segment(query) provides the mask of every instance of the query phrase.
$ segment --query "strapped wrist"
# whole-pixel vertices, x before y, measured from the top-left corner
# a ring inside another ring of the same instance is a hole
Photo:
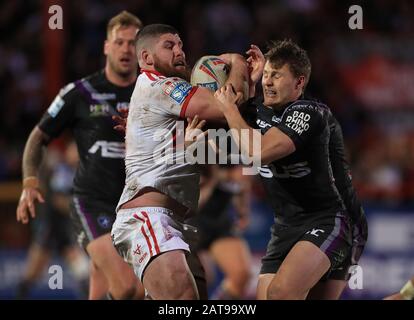
[[[33,176],[30,176],[23,179],[23,188],[39,188],[39,181],[37,177]]]

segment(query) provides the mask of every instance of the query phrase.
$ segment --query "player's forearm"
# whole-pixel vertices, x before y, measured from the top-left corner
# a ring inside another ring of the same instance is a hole
[[[281,131],[274,127],[268,130],[265,135],[262,136],[259,131],[255,130],[249,126],[244,120],[235,105],[225,109],[224,114],[229,126],[233,130],[232,134],[242,154],[243,155],[255,163],[268,164],[274,161],[282,158],[290,154],[295,151],[295,146],[291,140],[284,135]]]
[[[41,163],[42,162],[44,149],[47,139],[44,133],[36,126],[31,133],[26,143],[23,155],[22,167],[23,179],[30,177],[36,177]]]
[[[249,81],[248,68],[246,60],[241,55],[237,54],[230,54],[229,56],[231,64],[231,68],[228,79],[227,79],[226,83],[231,83],[237,94],[238,93],[241,93],[243,96],[242,102],[241,100],[240,103],[245,101],[248,99],[249,89]]]
[[[256,85],[252,83],[249,83],[249,99],[255,97],[256,93]]]
[[[292,140],[283,133],[282,131],[275,127],[271,127],[262,137],[261,144],[261,162],[264,166],[274,161],[285,157],[294,152],[296,148]]]
[[[229,126],[231,130],[231,133],[241,152],[243,156],[248,158],[253,161],[260,159],[261,134],[257,131],[249,126],[244,120],[241,115],[236,106],[232,106],[234,107],[228,108],[224,111],[224,115]]]

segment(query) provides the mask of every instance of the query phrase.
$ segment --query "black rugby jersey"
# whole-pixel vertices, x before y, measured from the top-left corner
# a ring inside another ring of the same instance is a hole
[[[56,137],[66,128],[71,129],[78,147],[80,162],[74,180],[74,193],[79,196],[85,196],[89,199],[103,201],[115,207],[119,199],[125,183],[125,167],[124,162],[125,148],[124,135],[112,129],[115,124],[111,117],[121,109],[128,108],[130,99],[134,88],[134,84],[127,87],[119,87],[108,81],[103,70],[92,75],[69,84],[62,89],[43,116],[38,125],[41,130],[51,137]]]
[[[359,221],[364,214],[364,211],[360,201],[357,196],[352,183],[352,177],[350,167],[345,154],[345,148],[341,126],[331,112],[328,121],[330,129],[329,154],[334,177],[335,179],[335,184],[341,196],[345,206],[353,222]]]
[[[260,168],[259,172],[275,213],[276,217],[280,217],[287,221],[291,221],[306,217],[325,215],[334,215],[338,212],[344,210],[344,204],[336,186],[330,158],[330,131],[329,120],[332,115],[328,107],[310,100],[298,100],[276,111],[256,101],[255,127],[261,129],[262,135],[273,126],[276,127],[290,137],[294,143],[296,148],[295,152]]]

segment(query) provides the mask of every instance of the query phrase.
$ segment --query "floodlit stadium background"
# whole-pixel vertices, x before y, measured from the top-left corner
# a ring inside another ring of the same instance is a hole
[[[191,64],[201,55],[228,52],[244,53],[252,42],[264,49],[267,40],[291,37],[308,51],[313,65],[308,93],[320,99],[329,105],[342,125],[353,172],[354,183],[366,209],[369,222],[369,241],[361,262],[363,273],[363,289],[347,289],[344,298],[357,299],[377,299],[396,291],[414,274],[414,41],[414,5],[409,1],[363,1],[363,30],[351,30],[348,25],[350,5],[356,2],[318,0],[250,1],[191,1],[177,0],[151,1],[141,0],[119,1],[78,0],[72,1],[21,0],[0,2],[0,277],[0,298],[12,298],[16,284],[24,269],[24,261],[30,241],[30,227],[16,224],[15,209],[20,191],[22,151],[29,133],[62,85],[96,71],[105,65],[102,50],[107,20],[125,8],[136,15],[146,24],[158,22],[174,25],[181,33],[188,60]],[[251,224],[245,235],[254,254],[253,275],[257,274],[268,237],[272,214],[257,183],[253,198]],[[65,272],[63,290],[51,290],[47,287],[48,275],[46,269],[44,277],[34,289],[32,298],[78,298],[78,292],[69,272]],[[47,27],[49,5],[60,4],[63,9],[64,29],[51,31]],[[254,295],[256,278],[254,275],[249,293],[250,298]],[[57,257],[50,264],[61,264],[65,270],[64,262]],[[55,143],[52,147],[59,151],[64,143]]]

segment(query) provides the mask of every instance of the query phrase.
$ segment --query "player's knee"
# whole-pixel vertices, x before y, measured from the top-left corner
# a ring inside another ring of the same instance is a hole
[[[249,281],[251,276],[249,268],[243,266],[233,270],[235,271],[228,275],[229,280],[237,287],[241,290],[243,290]]]
[[[110,289],[111,295],[117,300],[131,300],[136,298],[137,288],[135,284],[129,284],[123,283],[121,282],[111,288]]]
[[[273,284],[267,288],[267,299],[270,300],[281,300],[288,299],[289,295],[288,288],[285,287],[285,286],[278,284]]]
[[[109,289],[114,299],[129,300],[137,298],[138,286],[137,278],[132,274],[127,273],[120,276],[112,277],[109,280]]]
[[[187,286],[182,291],[173,298],[173,300],[198,300],[199,298],[199,296],[196,288],[191,286]]]
[[[175,250],[161,255],[155,259],[146,269],[143,276],[143,282],[150,295],[156,300],[185,299],[198,299],[198,293],[194,278],[190,271],[182,251]]]
[[[137,288],[135,285],[127,285],[129,286],[124,286],[122,293],[122,299],[128,300],[132,300],[132,299],[136,298]]]
[[[304,299],[302,292],[300,292],[289,286],[285,284],[279,283],[275,283],[271,285],[270,285],[267,290],[267,299],[270,300],[293,300]]]
[[[186,270],[181,270],[177,272],[172,276],[172,281],[169,282],[169,292],[174,295],[173,299],[198,299],[198,295],[194,280],[191,274]]]
[[[196,287],[195,282],[191,274],[186,268],[182,267],[177,267],[171,270],[171,275],[165,279],[163,279],[162,293],[163,299],[170,299],[174,300],[187,299],[193,300],[194,299],[198,299],[198,295]]]

